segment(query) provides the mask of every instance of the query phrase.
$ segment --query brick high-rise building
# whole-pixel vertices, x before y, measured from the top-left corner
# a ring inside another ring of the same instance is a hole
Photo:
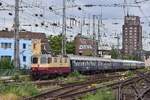
[[[122,28],[123,30],[123,52],[124,54],[133,55],[141,54],[142,48],[142,26],[140,24],[140,17],[136,16],[125,16],[124,20],[124,24]]]

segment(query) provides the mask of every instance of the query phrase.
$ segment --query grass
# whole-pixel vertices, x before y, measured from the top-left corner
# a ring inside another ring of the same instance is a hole
[[[75,71],[71,73],[67,76],[70,77],[75,77],[79,78],[83,76],[77,71]]]
[[[10,93],[4,95],[0,95],[0,100],[21,100],[21,98],[14,94]]]
[[[59,80],[63,81],[63,83],[69,83],[80,82],[85,81],[86,78],[77,71],[71,73],[66,77],[58,77],[58,81]]]
[[[115,96],[113,94],[112,90],[108,89],[100,89],[102,90],[98,90],[95,94],[88,94],[84,96],[81,100],[115,100]]]
[[[30,83],[23,83],[19,85],[14,84],[8,85],[1,83],[0,86],[0,95],[1,93],[0,98],[10,97],[11,98],[17,98],[13,99],[10,100],[14,100],[18,100],[17,99],[18,98],[22,97],[33,96],[38,94],[39,93],[37,87],[34,85]]]
[[[126,71],[126,73],[127,77],[131,77],[135,75],[132,71]]]

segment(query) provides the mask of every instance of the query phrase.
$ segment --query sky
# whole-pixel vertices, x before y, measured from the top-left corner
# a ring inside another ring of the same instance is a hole
[[[83,35],[91,37],[93,32],[93,27],[92,29],[93,21],[92,23],[93,18],[93,14],[94,15],[102,19],[101,22],[100,32],[102,37],[101,43],[105,46],[108,46],[109,48],[114,45],[117,45],[117,38],[116,40],[117,33],[120,37],[120,49],[122,46],[122,26],[124,22],[124,15],[125,17],[124,9],[126,13],[128,8],[128,13],[131,15],[140,16],[141,18],[141,23],[143,30],[143,46],[144,50],[150,50],[150,16],[149,12],[150,6],[150,0],[126,0],[128,6],[124,7],[126,8],[115,6],[117,7],[111,7],[115,4],[119,5],[123,5],[124,4],[124,0],[66,0],[66,15],[67,21],[66,19],[67,25],[67,37],[71,39],[71,36],[74,36],[82,32]],[[48,35],[54,35],[61,34],[62,32],[62,0],[20,0],[20,30],[24,29],[28,31],[41,32],[45,33]],[[14,16],[14,1],[16,0],[0,0],[2,4],[0,7],[1,8],[0,13],[1,14],[0,19],[0,28],[1,30],[7,28],[9,28],[9,30],[12,30],[14,21],[13,22]],[[98,27],[98,23],[96,18],[95,21],[95,31],[97,35]],[[104,6],[85,7],[82,5],[90,5],[88,4],[97,5],[102,5]],[[76,24],[75,22],[70,20],[70,18],[75,18],[76,20]],[[55,26],[54,24],[55,23],[59,26]],[[52,10],[48,9],[52,7]],[[140,3],[135,3],[135,1]],[[82,24],[82,29],[81,26],[81,22]],[[6,9],[8,10],[3,10]]]

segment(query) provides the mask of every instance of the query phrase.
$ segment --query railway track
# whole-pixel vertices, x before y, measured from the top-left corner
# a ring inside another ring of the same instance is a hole
[[[117,98],[117,100],[150,100],[150,97],[146,96],[149,92],[150,94],[150,73],[146,73],[146,74],[139,72],[137,72],[137,77],[136,77],[133,79],[129,80],[125,82],[120,83],[117,87],[113,88],[116,89],[118,91]],[[149,99],[146,99],[147,98]]]
[[[71,92],[66,94],[59,95],[57,98],[49,99],[47,100],[55,100],[59,99],[64,100],[69,100],[76,99],[81,97],[85,94],[89,92],[92,93],[94,93],[99,89],[106,87],[110,87],[114,89],[119,88],[121,86],[125,86],[133,84],[135,82],[142,80],[142,78],[140,77],[132,77],[134,78],[130,78],[126,80],[113,83],[106,84],[102,86],[98,87],[94,88],[96,87],[91,88],[87,88],[80,91]],[[148,90],[144,91],[145,94],[149,89],[146,89]],[[119,99],[117,100],[121,100],[123,99]],[[143,95],[145,95],[144,93]]]
[[[66,85],[64,87],[51,91],[49,91],[45,93],[40,94],[40,95],[28,98],[25,98],[25,100],[70,100],[82,97],[85,94],[89,92],[92,93],[94,93],[99,89],[106,87],[110,87],[117,90],[118,91],[117,98],[119,100],[130,100],[130,99],[123,99],[122,93],[122,89],[128,86],[128,87],[132,87],[132,90],[136,91],[136,96],[137,99],[135,100],[145,100],[145,99],[141,99],[145,97],[146,99],[146,96],[150,91],[150,87],[145,89],[140,92],[134,87],[134,84],[140,82],[142,80],[146,80],[144,81],[149,82],[149,80],[148,79],[150,74],[137,73],[137,76],[124,80],[112,83],[110,83],[97,87],[91,87],[89,88],[87,87],[92,85],[90,84],[94,84],[113,80],[117,78],[119,78],[119,76],[115,76],[107,77],[104,78],[91,81],[82,83],[74,83]],[[135,97],[135,96],[131,95],[128,97]],[[131,100],[134,100],[132,98]],[[148,98],[147,100],[149,100]]]
[[[55,90],[46,92],[33,97],[26,98],[23,100],[57,100],[59,97],[59,99],[62,98],[60,99],[67,97],[67,94],[70,98],[71,96],[72,95],[85,91],[85,92],[89,90],[94,89],[93,87],[90,88],[88,87],[93,85],[91,84],[96,84],[104,82],[111,81],[115,79],[117,79],[121,77],[123,77],[123,75],[110,75],[112,76],[98,77],[100,76],[93,77],[93,81],[91,78],[91,80],[79,83],[74,83],[62,85],[63,87],[60,88]]]

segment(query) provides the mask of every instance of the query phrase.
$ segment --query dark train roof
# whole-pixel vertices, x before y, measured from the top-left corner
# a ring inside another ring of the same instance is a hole
[[[96,57],[84,56],[70,55],[67,56],[72,60],[85,60],[98,61],[105,61],[118,62],[122,62],[135,63],[143,63],[145,62],[131,60],[126,60],[118,59],[104,58]]]

